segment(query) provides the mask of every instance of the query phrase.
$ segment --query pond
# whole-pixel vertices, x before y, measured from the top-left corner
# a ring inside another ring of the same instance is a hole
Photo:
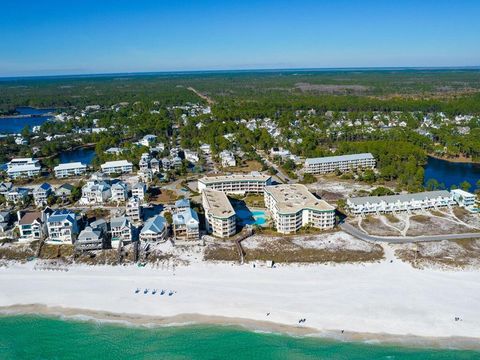
[[[47,114],[54,111],[56,109],[39,109],[28,107],[19,107],[15,110],[20,114],[4,117],[0,117],[0,133],[7,134],[11,134],[20,133],[25,126],[29,126],[31,130],[32,126],[39,126],[53,118],[52,116],[46,115],[45,116],[42,114]],[[27,115],[34,115],[31,117],[23,117]]]
[[[60,163],[80,162],[87,165],[91,164],[96,154],[94,148],[79,148],[77,149],[61,152],[59,156]]]
[[[457,186],[464,181],[468,181],[473,187],[469,190],[473,192],[476,188],[476,184],[480,179],[480,164],[467,163],[451,162],[431,157],[429,157],[425,167],[424,184],[425,185],[429,179],[434,179],[441,183],[445,184],[446,188],[448,189],[453,185]]]

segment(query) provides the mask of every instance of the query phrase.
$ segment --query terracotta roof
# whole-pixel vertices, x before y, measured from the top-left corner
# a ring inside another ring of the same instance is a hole
[[[40,222],[42,217],[41,212],[26,212],[22,217],[19,222],[20,225],[29,224],[33,223],[36,219],[37,220]]]

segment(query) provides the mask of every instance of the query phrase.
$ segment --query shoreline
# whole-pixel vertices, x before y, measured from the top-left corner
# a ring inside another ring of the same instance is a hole
[[[381,333],[371,333],[351,332],[339,330],[321,330],[306,326],[295,326],[272,322],[243,318],[187,313],[164,317],[113,312],[71,308],[51,307],[40,304],[21,304],[8,306],[0,306],[0,317],[5,316],[35,316],[52,318],[67,321],[90,322],[99,322],[107,325],[140,327],[149,329],[167,327],[204,326],[223,326],[234,327],[253,332],[263,332],[293,337],[300,337],[341,342],[373,344],[380,346],[400,346],[405,348],[461,350],[480,351],[480,339],[463,337],[425,337],[410,335],[401,335]]]
[[[427,154],[427,156],[438,160],[441,160],[452,163],[467,164],[469,164],[480,165],[480,161],[474,161],[469,158],[462,157],[456,158],[450,158],[444,157],[437,155],[431,154]]]

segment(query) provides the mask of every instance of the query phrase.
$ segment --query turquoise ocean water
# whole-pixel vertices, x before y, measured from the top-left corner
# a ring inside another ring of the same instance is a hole
[[[274,334],[253,332],[239,328],[223,326],[195,326],[146,328],[114,325],[87,321],[83,322],[36,316],[0,316],[0,359],[162,359],[247,359],[252,360],[261,359],[265,360],[274,359],[347,359],[351,360],[360,359],[480,359],[480,352],[431,349],[417,349],[389,346],[347,343],[309,338],[300,338]]]

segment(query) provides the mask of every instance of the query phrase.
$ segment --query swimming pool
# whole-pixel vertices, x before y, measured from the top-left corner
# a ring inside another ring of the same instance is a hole
[[[267,215],[266,215],[265,211],[261,210],[250,211],[248,208],[242,208],[240,209],[235,209],[235,210],[237,217],[240,221],[240,225],[254,225],[263,226],[266,222]]]

